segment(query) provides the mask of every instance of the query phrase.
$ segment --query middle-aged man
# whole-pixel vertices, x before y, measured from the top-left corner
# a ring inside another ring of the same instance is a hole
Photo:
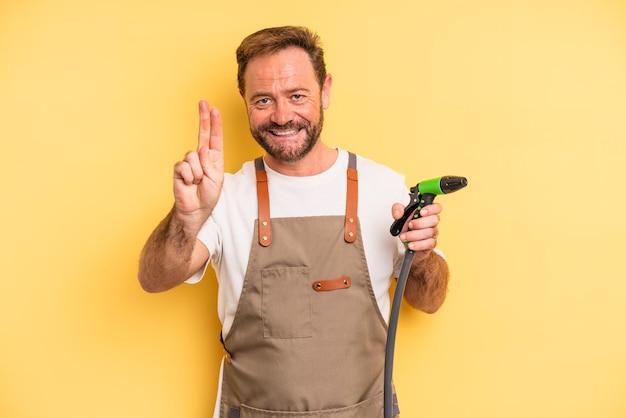
[[[330,106],[331,75],[326,73],[323,51],[318,36],[302,26],[263,29],[245,38],[237,50],[239,91],[246,107],[252,135],[265,151],[265,156],[245,163],[236,174],[224,174],[221,113],[202,100],[199,105],[200,124],[197,150],[188,153],[174,165],[174,207],[148,239],[140,259],[139,280],[146,292],[164,291],[185,282],[199,282],[210,260],[219,280],[218,311],[221,322],[224,352],[215,417],[288,417],[379,418],[383,412],[383,375],[390,283],[398,274],[406,246],[415,252],[405,293],[406,300],[416,308],[431,314],[438,310],[445,298],[449,272],[444,258],[435,251],[441,205],[436,203],[421,210],[421,218],[409,221],[398,239],[389,233],[391,223],[402,216],[408,192],[403,176],[369,159],[326,145],[321,139],[324,111]],[[367,138],[386,146],[379,138]]]

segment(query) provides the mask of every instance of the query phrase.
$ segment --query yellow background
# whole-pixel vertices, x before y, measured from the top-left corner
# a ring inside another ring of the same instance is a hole
[[[324,141],[381,161],[406,174],[409,187],[423,179],[449,174],[467,176],[469,187],[439,200],[443,205],[440,246],[447,254],[452,272],[449,297],[441,311],[433,316],[402,309],[394,373],[404,417],[551,418],[626,417],[626,269],[625,265],[626,45],[626,5],[618,0],[340,1],[151,1],[3,0],[0,4],[0,172],[2,198],[0,224],[0,416],[13,418],[136,417],[210,417],[214,402],[220,349],[213,274],[196,286],[186,285],[156,296],[143,293],[136,280],[137,258],[146,237],[172,205],[171,172],[173,163],[196,145],[196,102],[203,97],[222,110],[225,124],[227,170],[232,171],[261,151],[250,138],[242,102],[236,91],[234,50],[244,36],[263,27],[298,23],[316,29],[325,43],[328,67],[334,78],[331,107],[326,114]]]

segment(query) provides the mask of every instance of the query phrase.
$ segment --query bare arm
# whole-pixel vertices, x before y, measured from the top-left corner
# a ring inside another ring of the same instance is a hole
[[[223,164],[223,145],[221,117],[217,109],[210,109],[206,101],[200,101],[199,106],[200,123],[197,151],[187,153],[182,161],[177,162],[174,167],[174,188],[175,206],[150,236],[141,254],[138,275],[141,286],[148,292],[157,292],[167,290],[183,282],[196,272],[209,259],[209,252],[203,244],[196,239],[197,234],[217,203],[223,182],[224,173]]]
[[[406,285],[404,294],[407,302],[415,308],[430,314],[435,313],[442,305],[446,297],[449,274],[447,263],[442,257],[431,251],[427,257],[421,263],[412,265]]]
[[[435,203],[422,209],[420,213],[421,217],[408,222],[405,230],[400,235],[401,240],[408,243],[408,248],[414,252],[412,263],[404,294],[406,301],[415,308],[430,314],[435,313],[445,301],[449,276],[448,266],[444,258],[433,252],[437,242],[439,217],[442,208],[439,203]],[[399,219],[402,215],[404,208],[401,204],[393,205],[393,219]]]
[[[168,290],[182,283],[199,270],[209,257],[209,253],[205,246],[196,238],[197,233],[185,229],[185,221],[177,215],[174,208],[161,222],[153,232],[146,243],[141,254],[138,275],[141,286],[145,291],[153,293]]]

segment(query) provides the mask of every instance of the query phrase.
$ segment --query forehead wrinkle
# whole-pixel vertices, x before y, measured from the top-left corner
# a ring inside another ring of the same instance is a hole
[[[293,75],[298,73],[292,69],[291,71],[285,70],[278,72],[274,75],[261,75],[249,83],[250,87],[256,91],[255,95],[261,94],[265,94],[269,95],[273,92],[289,93],[298,90],[307,90],[306,88],[301,86],[297,76]]]
[[[318,88],[317,79],[312,65],[305,51],[296,48],[280,51],[274,54],[258,56],[250,61],[245,75],[246,85],[252,94],[255,96],[262,92],[269,95],[273,92],[278,92],[282,94],[292,92],[298,89],[309,92],[311,91],[309,84],[313,83]]]

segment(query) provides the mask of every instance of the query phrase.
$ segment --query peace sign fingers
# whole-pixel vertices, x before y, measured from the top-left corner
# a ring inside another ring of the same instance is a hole
[[[205,176],[211,177],[216,174],[214,170],[223,170],[223,135],[221,115],[217,108],[210,108],[208,103],[203,100],[199,102],[199,114],[198,153]]]

